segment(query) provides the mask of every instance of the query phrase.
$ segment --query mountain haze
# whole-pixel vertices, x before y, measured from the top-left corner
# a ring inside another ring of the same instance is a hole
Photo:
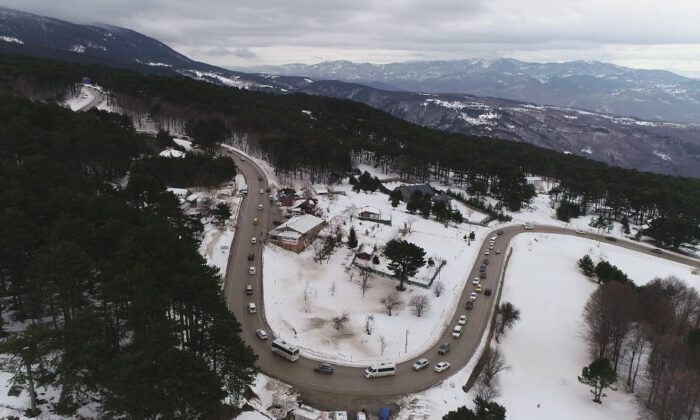
[[[634,69],[596,61],[574,61],[562,63],[530,63],[507,58],[493,60],[475,59],[468,60],[415,62],[383,64],[357,63],[346,61],[333,61],[310,65],[296,64],[256,67],[251,70],[273,74],[303,76],[319,79],[328,79],[350,81],[384,89],[433,93],[462,93],[480,96],[490,96],[549,105],[579,108],[593,111],[647,119],[679,122],[700,123],[700,80],[684,77],[667,71]]]

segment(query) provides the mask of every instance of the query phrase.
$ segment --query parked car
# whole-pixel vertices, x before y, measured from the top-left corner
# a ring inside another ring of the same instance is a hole
[[[258,176],[258,181],[262,181],[263,179],[263,177],[262,176]]]
[[[463,328],[463,326],[459,325],[455,325],[452,332],[452,337],[455,338],[460,338]]]
[[[484,292],[484,293],[486,296],[490,296],[492,294],[492,290],[490,288],[486,288]]]
[[[483,273],[480,273],[480,278],[482,279],[486,279],[487,275],[485,272],[481,272]]]
[[[260,204],[257,206],[258,210],[263,210],[263,206],[264,205]]]
[[[480,284],[476,286],[475,291],[477,293],[481,293],[482,291],[482,287]]]
[[[480,281],[479,277],[475,277],[473,280],[473,285],[476,285],[480,283]]]
[[[240,160],[242,161],[246,161],[246,158],[245,157],[241,157]]]
[[[504,231],[503,230],[499,230],[497,233],[498,236],[503,235]]]
[[[253,289],[252,285],[248,284],[250,285],[246,285],[245,290],[245,294],[248,295],[252,295],[253,293]]]
[[[253,225],[258,225],[259,223],[259,221],[257,217],[253,218],[253,222],[252,220]]]
[[[333,367],[331,364],[327,363],[320,363],[314,367],[314,371],[318,373],[327,374],[333,374]]]
[[[284,222],[276,220],[274,222],[273,220],[273,225],[276,226],[278,226],[282,224]]]
[[[249,261],[253,261],[255,257],[255,254],[253,253],[249,253],[247,258],[248,258]]]
[[[427,367],[429,366],[429,362],[427,358],[422,358],[418,360],[412,365],[413,370],[418,371],[422,370]]]
[[[484,253],[484,255],[489,256],[490,254],[490,250],[487,249]]]
[[[487,265],[489,264],[489,260],[486,258],[485,258],[482,263],[484,264],[482,265]]]
[[[256,270],[254,266],[250,266],[249,269],[249,274],[254,275],[256,272]]]
[[[259,193],[264,194],[264,192],[265,192],[263,188],[260,188],[259,191]]]
[[[256,334],[260,340],[267,340],[268,338],[267,332],[262,329],[257,329],[256,332]]]
[[[465,315],[461,315],[458,320],[458,324],[461,325],[465,325],[467,321],[467,316]]]
[[[465,309],[470,310],[474,309],[473,308],[473,302],[470,300],[465,303]]]
[[[251,240],[251,244],[256,244],[257,242],[257,241],[256,237],[252,237]]]
[[[486,271],[486,265],[481,265],[479,271],[483,273],[484,272]]]
[[[444,361],[436,364],[434,368],[435,372],[439,372],[438,373],[442,372],[446,370],[450,367],[450,363],[448,362],[444,362]]]
[[[361,411],[356,413],[356,420],[367,420],[367,414]]]
[[[255,303],[249,303],[248,306],[248,312],[252,314],[257,312],[256,305]]]
[[[446,342],[441,344],[438,350],[438,352],[440,355],[444,355],[449,352],[449,343]]]
[[[477,294],[476,292],[472,292],[470,295],[470,299],[471,301],[475,301],[477,298]]]
[[[501,253],[501,249],[499,248],[495,250],[496,255],[497,254],[500,254]]]
[[[492,244],[489,245],[489,250],[493,250],[494,249],[494,245]]]
[[[614,237],[610,236],[606,236],[605,239],[612,242],[616,242],[618,240]]]
[[[651,252],[658,254],[662,254],[664,252],[660,249],[658,248],[655,248],[651,249]]]

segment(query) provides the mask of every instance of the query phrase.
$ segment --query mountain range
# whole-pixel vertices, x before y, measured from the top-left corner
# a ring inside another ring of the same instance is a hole
[[[610,164],[647,171],[700,178],[700,126],[626,117],[626,112],[606,113],[586,110],[586,106],[539,105],[535,100],[499,99],[495,91],[484,92],[486,96],[458,93],[432,93],[444,90],[438,87],[460,68],[481,68],[483,80],[498,79],[497,74],[524,72],[529,64],[512,60],[445,62],[433,65],[415,63],[392,66],[359,65],[365,72],[353,70],[357,66],[342,62],[337,63],[335,73],[302,73],[303,67],[296,67],[303,76],[290,76],[234,71],[195,61],[173,50],[158,40],[128,29],[103,24],[81,25],[0,7],[0,52],[22,54],[85,63],[94,63],[133,69],[141,72],[183,76],[238,88],[268,91],[276,94],[301,93],[347,99],[364,103],[416,124],[452,132],[500,138],[529,143],[606,162]],[[618,72],[617,83],[640,86],[687,85],[686,92],[698,92],[691,89],[697,81],[666,72],[627,69],[609,64],[576,62],[557,65],[534,65],[530,73],[513,78],[544,80],[566,86],[574,80],[589,81],[589,89],[601,84],[614,85],[613,73]],[[676,103],[687,116],[696,112],[688,98],[688,104]],[[414,82],[426,85],[434,82],[435,89],[412,87]],[[610,103],[620,103],[613,94],[601,95]],[[353,81],[322,80],[331,78]]]
[[[596,112],[608,113],[645,119],[692,123],[700,123],[700,80],[684,77],[667,71],[635,69],[597,61],[575,61],[560,63],[530,63],[507,58],[493,60],[477,59],[446,61],[432,61],[382,64],[356,63],[348,61],[333,61],[310,65],[296,64],[255,67],[246,70],[281,75],[304,76],[316,79],[340,80],[363,84],[387,90],[408,91],[431,93],[462,93],[479,96],[496,97],[556,106],[578,108]]]

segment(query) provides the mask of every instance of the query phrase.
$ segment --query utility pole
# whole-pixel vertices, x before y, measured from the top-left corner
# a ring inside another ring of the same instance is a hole
[[[409,332],[408,328],[406,331],[405,340],[405,353],[407,353],[407,341]]]

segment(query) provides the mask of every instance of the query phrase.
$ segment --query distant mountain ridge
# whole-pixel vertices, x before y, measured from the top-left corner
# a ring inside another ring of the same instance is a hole
[[[533,144],[559,151],[588,157],[615,165],[647,171],[700,178],[700,128],[684,124],[646,121],[562,107],[537,105],[531,101],[518,101],[461,94],[416,93],[401,91],[386,82],[374,83],[381,88],[333,80],[321,80],[305,77],[247,73],[228,70],[192,60],[157,40],[134,31],[108,25],[78,25],[56,19],[0,8],[0,52],[22,54],[89,64],[95,63],[116,67],[125,67],[141,72],[169,75],[184,75],[195,79],[243,89],[260,90],[280,94],[297,92],[346,99],[361,102],[413,123],[450,132],[501,138]],[[437,65],[428,78],[423,70],[403,73],[403,79],[423,81],[432,80],[441,75]],[[508,69],[519,64],[510,59],[469,64],[484,69],[495,68]],[[685,78],[665,72],[651,72],[649,78],[656,77],[659,83],[683,82]],[[585,67],[590,73],[615,71],[618,67],[601,63],[597,71],[589,62]],[[338,65],[336,72],[339,79],[345,66]],[[457,67],[466,65],[448,62]],[[377,71],[371,65],[367,71]]]
[[[345,61],[332,61],[311,65],[296,64],[254,67],[246,70],[275,74],[348,81],[385,89],[434,93],[460,93],[509,99],[556,106],[571,107],[645,119],[692,123],[700,123],[700,80],[685,77],[663,70],[649,70],[635,69],[597,61],[575,61],[560,63],[530,63],[508,58],[494,60],[476,59],[445,61],[431,61],[383,64],[360,63]]]

